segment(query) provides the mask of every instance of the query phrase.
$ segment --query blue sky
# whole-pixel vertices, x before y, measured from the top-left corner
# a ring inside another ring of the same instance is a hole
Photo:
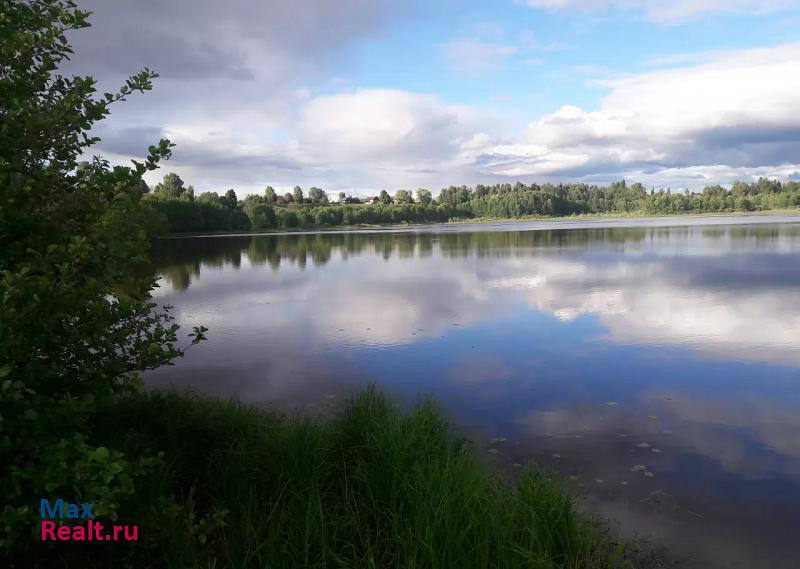
[[[724,13],[666,25],[648,21],[638,10],[556,11],[533,8],[513,1],[487,2],[466,1],[433,3],[380,37],[354,47],[350,68],[345,78],[354,86],[394,88],[436,93],[449,103],[514,109],[522,113],[545,114],[565,104],[594,108],[607,89],[593,86],[590,79],[651,70],[660,58],[676,54],[770,46],[799,40],[800,10],[764,13]],[[448,59],[448,47],[459,43],[480,49],[480,45],[507,48],[508,55],[495,54],[474,62]],[[785,22],[787,14],[795,15],[794,26]]]
[[[108,89],[145,64],[161,73],[154,92],[122,106],[98,132],[104,140],[97,150],[115,161],[139,156],[153,140],[165,135],[178,145],[170,167],[200,191],[234,188],[244,193],[260,191],[269,183],[278,188],[317,185],[334,192],[369,193],[377,189],[428,187],[435,191],[444,185],[523,181],[579,181],[603,183],[623,178],[641,181],[652,187],[697,188],[759,176],[800,179],[800,2],[796,0],[528,0],[396,2],[392,0],[282,0],[225,2],[176,0],[153,9],[120,0],[86,0],[80,4],[94,11],[95,28],[75,34],[75,72],[92,72]]]

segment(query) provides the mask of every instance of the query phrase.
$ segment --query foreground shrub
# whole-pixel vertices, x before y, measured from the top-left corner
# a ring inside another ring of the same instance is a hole
[[[92,77],[62,77],[57,68],[71,53],[66,34],[87,26],[88,13],[80,11],[71,0],[6,0],[0,4],[0,259],[0,531],[0,554],[24,559],[36,538],[38,499],[96,500],[99,515],[113,515],[122,501],[134,494],[134,476],[151,465],[151,460],[140,463],[88,441],[89,422],[97,405],[139,386],[138,372],[163,365],[181,354],[171,316],[151,302],[150,291],[154,282],[148,267],[148,227],[153,225],[153,211],[141,203],[142,175],[170,155],[171,144],[166,140],[150,147],[147,159],[130,167],[112,167],[99,157],[81,163],[97,140],[89,134],[94,125],[108,115],[112,105],[137,91],[148,91],[155,74],[147,70],[129,79],[119,92],[97,95]]]

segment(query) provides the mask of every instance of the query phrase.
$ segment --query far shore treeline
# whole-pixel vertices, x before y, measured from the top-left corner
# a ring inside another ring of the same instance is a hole
[[[392,196],[385,190],[369,198],[352,197],[340,192],[335,203],[321,188],[311,187],[306,195],[299,186],[281,196],[269,185],[262,194],[251,194],[240,200],[232,188],[222,195],[209,191],[196,196],[192,186],[186,186],[178,175],[170,173],[151,190],[142,182],[145,201],[157,213],[156,228],[171,233],[281,229],[359,225],[444,222],[480,218],[558,217],[585,214],[639,214],[648,215],[762,211],[800,207],[800,183],[793,181],[785,183],[765,177],[751,183],[736,181],[729,190],[719,185],[706,187],[699,193],[648,190],[640,183],[627,184],[624,180],[605,186],[582,184],[504,184],[448,187],[443,189],[435,200],[429,190],[399,190]]]

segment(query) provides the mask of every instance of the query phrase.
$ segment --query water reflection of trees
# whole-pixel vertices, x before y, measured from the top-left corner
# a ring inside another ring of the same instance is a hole
[[[760,246],[772,244],[789,229],[791,236],[800,235],[800,226],[759,225],[738,227],[589,228],[540,231],[458,232],[433,233],[425,232],[328,233],[179,239],[159,241],[154,246],[154,257],[158,273],[164,276],[175,290],[183,290],[189,287],[193,279],[199,276],[203,266],[219,268],[226,267],[240,268],[243,254],[249,263],[255,266],[267,265],[278,271],[282,263],[289,263],[304,270],[310,261],[314,267],[325,265],[335,255],[344,260],[357,255],[377,255],[386,260],[395,257],[399,259],[431,257],[436,249],[443,258],[462,258],[470,256],[500,258],[534,255],[545,250],[583,250],[602,248],[620,251],[627,247],[649,242],[670,243],[692,239],[731,240],[748,239]]]
[[[793,225],[763,224],[765,225],[726,227],[711,227],[702,229],[702,237],[709,239],[730,239],[735,240],[748,239],[753,240],[753,244],[758,247],[764,247],[772,245],[781,237],[796,237],[800,236],[800,225]]]

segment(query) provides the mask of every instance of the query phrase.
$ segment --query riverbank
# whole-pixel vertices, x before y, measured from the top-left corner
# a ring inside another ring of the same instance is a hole
[[[81,561],[81,566],[100,566],[111,560],[125,560],[136,566],[183,567],[476,567],[600,568],[629,567],[633,549],[616,542],[605,531],[576,512],[570,494],[546,472],[530,469],[512,483],[496,476],[478,462],[468,442],[454,438],[447,423],[435,405],[427,401],[404,415],[374,388],[368,388],[346,404],[334,418],[323,421],[285,417],[256,408],[215,399],[157,392],[125,398],[100,412],[94,442],[143,460],[141,473],[132,474],[135,490],[119,508],[119,523],[139,523],[139,543],[98,544],[90,561],[80,548],[56,547],[60,562]]]
[[[686,214],[655,214],[633,213],[583,214],[568,216],[524,216],[513,218],[504,218],[486,217],[454,220],[438,223],[405,224],[349,225],[314,227],[301,227],[288,229],[256,231],[227,231],[170,233],[161,237],[165,239],[195,237],[256,235],[288,235],[297,234],[357,232],[419,230],[419,229],[465,225],[507,224],[539,222],[551,224],[598,220],[596,221],[670,219],[741,218],[756,218],[776,215],[797,216],[800,221],[800,208],[792,208],[750,212],[733,212]]]

